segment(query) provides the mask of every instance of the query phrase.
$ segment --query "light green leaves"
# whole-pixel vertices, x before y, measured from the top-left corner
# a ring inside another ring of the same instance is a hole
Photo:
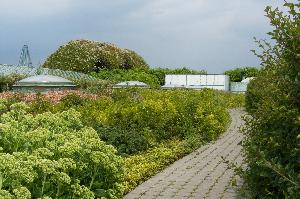
[[[97,188],[103,189],[104,196],[110,195],[115,183],[121,182],[122,178],[122,159],[116,155],[116,150],[99,139],[97,132],[93,129],[84,127],[81,122],[81,115],[73,109],[59,113],[54,114],[49,112],[33,116],[27,113],[28,106],[23,103],[18,103],[11,106],[11,111],[3,114],[0,119],[0,144],[2,148],[0,155],[0,194],[1,198],[22,198],[52,197],[65,198],[66,196],[74,198],[94,198],[93,185],[88,188],[90,184],[97,184]],[[118,197],[123,193],[120,191],[115,191]]]

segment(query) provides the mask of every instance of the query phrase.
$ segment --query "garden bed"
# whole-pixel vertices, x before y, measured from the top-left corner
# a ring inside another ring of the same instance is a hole
[[[100,197],[113,198],[121,198],[123,194],[131,190],[144,181],[173,162],[196,149],[203,143],[216,139],[226,129],[229,119],[228,108],[243,106],[243,95],[238,95],[210,90],[196,91],[174,91],[126,89],[121,89],[104,96],[100,96],[78,93],[55,93],[28,98],[25,105],[22,98],[1,94],[11,100],[1,99],[1,131],[7,134],[0,137],[0,144],[2,151],[0,158],[0,162],[11,161],[20,166],[18,172],[31,176],[30,180],[25,180],[19,173],[17,178],[10,164],[1,164],[0,171],[4,176],[0,194],[8,197],[14,197],[20,192],[24,193],[31,197],[54,197],[63,198],[72,192],[78,199],[84,195],[88,198]]]

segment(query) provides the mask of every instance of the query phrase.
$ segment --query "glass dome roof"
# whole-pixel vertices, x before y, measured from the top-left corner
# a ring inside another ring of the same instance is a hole
[[[130,86],[145,87],[149,86],[148,85],[142,82],[138,81],[123,81],[125,82],[121,82],[115,85],[116,86],[125,86],[123,87]]]
[[[40,86],[51,85],[68,86],[75,86],[75,84],[71,81],[61,77],[49,75],[38,75],[36,76],[32,76],[21,80],[16,83],[16,85],[21,86],[30,86],[34,85],[37,86],[42,85]]]

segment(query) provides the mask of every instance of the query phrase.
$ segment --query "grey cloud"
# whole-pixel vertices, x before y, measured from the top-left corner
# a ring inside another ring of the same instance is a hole
[[[239,66],[259,65],[259,60],[249,52],[255,47],[252,37],[265,37],[270,28],[267,20],[264,16],[264,8],[268,5],[277,6],[283,4],[277,0],[215,0],[211,1],[203,0],[116,0],[112,1],[96,0],[85,1],[81,0],[28,0],[29,4],[23,8],[33,12],[27,12],[25,18],[19,13],[5,11],[6,18],[0,18],[0,63],[17,63],[20,49],[25,42],[29,43],[34,63],[44,59],[60,45],[72,39],[83,38],[111,42],[123,47],[135,50],[142,55],[151,66],[179,67],[184,66],[200,69],[205,69],[213,73],[220,73],[227,69]],[[4,8],[13,10],[19,0],[11,0],[11,4],[6,4]],[[61,7],[56,7],[58,2],[62,2]],[[2,2],[8,2],[9,0],[1,0],[0,7]],[[55,3],[48,8],[49,2]]]

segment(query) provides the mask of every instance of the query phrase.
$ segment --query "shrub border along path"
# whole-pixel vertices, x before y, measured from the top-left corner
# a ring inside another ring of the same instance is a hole
[[[151,199],[162,198],[167,199],[172,198],[176,199],[189,198],[198,199],[202,198],[209,199],[231,199],[236,197],[237,195],[236,187],[231,186],[236,183],[234,171],[230,168],[226,162],[234,163],[238,166],[242,165],[243,158],[241,154],[242,147],[240,142],[243,140],[243,136],[239,131],[239,129],[243,124],[241,117],[245,113],[240,110],[231,110],[230,113],[232,121],[226,132],[216,141],[204,146],[187,156],[176,162],[166,169],[152,178],[138,186],[137,188],[125,196],[124,199],[134,199],[138,198],[147,199]],[[241,184],[239,178],[237,181],[239,186]]]

